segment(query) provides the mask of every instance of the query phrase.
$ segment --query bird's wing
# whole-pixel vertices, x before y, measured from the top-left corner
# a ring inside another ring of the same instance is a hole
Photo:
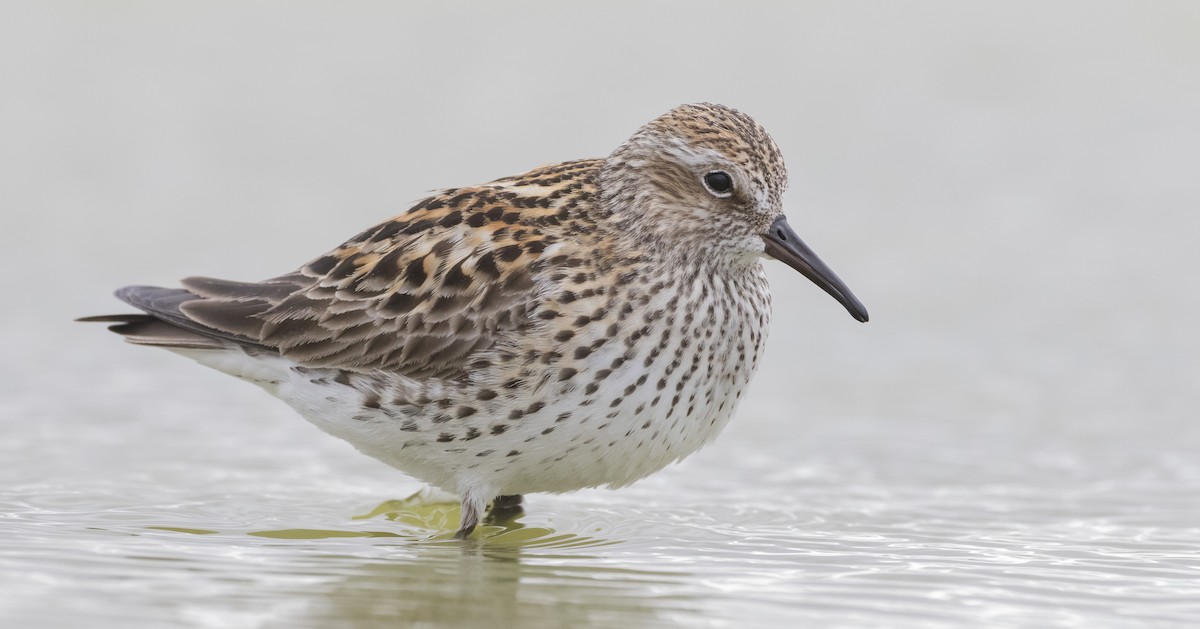
[[[492,347],[501,333],[531,326],[538,299],[535,277],[556,237],[542,228],[563,218],[561,208],[531,206],[520,196],[497,185],[449,190],[428,198],[400,216],[373,227],[289,275],[252,283],[193,277],[182,281],[185,290],[130,287],[117,293],[122,299],[172,324],[216,338],[274,351],[307,366],[363,371],[386,369],[413,377],[458,377],[468,372],[472,353]]]

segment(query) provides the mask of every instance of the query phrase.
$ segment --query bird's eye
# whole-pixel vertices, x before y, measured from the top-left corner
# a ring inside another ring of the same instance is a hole
[[[729,174],[723,171],[713,171],[706,174],[703,178],[703,182],[710,192],[719,197],[725,197],[730,196],[733,184],[732,179]]]

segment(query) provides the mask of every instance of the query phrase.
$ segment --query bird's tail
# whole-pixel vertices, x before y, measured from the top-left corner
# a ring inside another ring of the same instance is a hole
[[[108,329],[122,335],[127,341],[135,344],[177,349],[229,349],[230,343],[187,330],[147,314],[121,314],[84,317],[76,320],[82,322],[99,322],[112,323]]]

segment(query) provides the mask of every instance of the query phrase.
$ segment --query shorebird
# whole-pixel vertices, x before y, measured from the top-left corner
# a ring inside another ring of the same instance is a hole
[[[487,508],[519,508],[522,494],[630,484],[698,450],[725,427],[759,364],[770,317],[770,295],[762,259],[782,260],[830,294],[858,321],[868,321],[866,309],[790,227],[781,208],[788,177],[780,151],[766,131],[747,115],[718,104],[681,105],[643,126],[607,157],[554,164],[480,185],[442,190],[288,274],[253,283],[190,276],[177,288],[128,286],[115,295],[144,313],[84,318],[105,322],[132,343],[165,348],[266,389],[318,427],[421,481],[461,496],[460,539],[470,535]]]

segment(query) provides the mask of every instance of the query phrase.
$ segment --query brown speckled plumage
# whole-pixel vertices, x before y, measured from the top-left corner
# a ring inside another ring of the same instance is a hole
[[[292,405],[313,423],[371,455],[432,484],[464,495],[461,534],[470,533],[487,502],[497,496],[628,484],[696,450],[716,435],[732,413],[759,361],[769,320],[769,292],[760,261],[767,254],[783,259],[842,301],[860,321],[867,316],[853,296],[798,240],[782,219],[781,200],[788,181],[780,152],[766,132],[750,118],[725,106],[684,105],[647,124],[607,158],[558,163],[485,184],[441,191],[287,275],[253,283],[187,278],[179,289],[128,286],[117,295],[148,314],[101,317],[133,342],[166,347],[258,384]]]

